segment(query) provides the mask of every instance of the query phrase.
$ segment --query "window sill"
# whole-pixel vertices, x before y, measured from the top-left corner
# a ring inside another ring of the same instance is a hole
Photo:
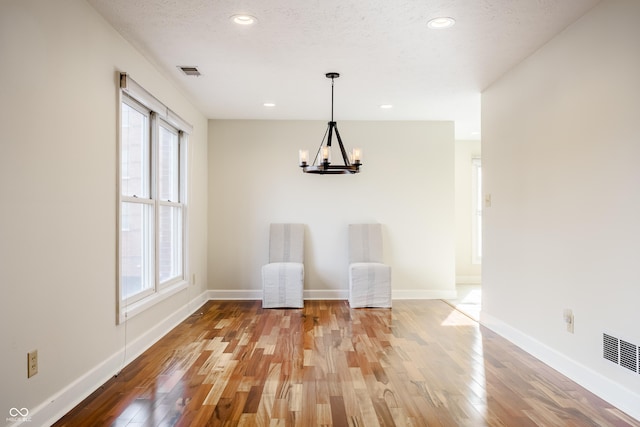
[[[167,286],[160,290],[160,291],[133,303],[120,305],[117,320],[117,324],[121,324],[133,317],[143,312],[151,307],[183,290],[187,288],[189,284],[186,280],[182,280]]]

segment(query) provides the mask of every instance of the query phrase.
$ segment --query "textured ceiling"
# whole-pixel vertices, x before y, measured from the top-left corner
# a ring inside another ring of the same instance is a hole
[[[207,0],[87,0],[126,39],[166,73],[208,118],[231,119],[330,119],[330,81],[324,77],[325,72],[336,71],[342,75],[335,83],[335,120],[451,120],[456,122],[456,138],[461,139],[478,139],[480,130],[480,94],[482,90],[592,8],[598,0]],[[456,18],[456,25],[450,29],[434,30],[427,28],[427,20],[440,16]],[[254,26],[238,26],[228,18],[237,13],[247,13],[259,18]],[[198,77],[185,76],[176,66],[197,66],[202,75]],[[380,104],[393,104],[392,109],[379,109]],[[264,108],[264,102],[274,102],[276,107]]]

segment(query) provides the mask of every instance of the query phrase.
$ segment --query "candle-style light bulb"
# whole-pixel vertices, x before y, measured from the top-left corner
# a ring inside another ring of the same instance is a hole
[[[357,164],[361,164],[361,162],[362,152],[360,148],[353,148],[352,153],[352,163]]]
[[[330,163],[330,151],[328,146],[323,146],[322,149],[322,163]]]
[[[309,154],[308,150],[299,150],[299,165],[302,166],[306,166],[308,163]]]

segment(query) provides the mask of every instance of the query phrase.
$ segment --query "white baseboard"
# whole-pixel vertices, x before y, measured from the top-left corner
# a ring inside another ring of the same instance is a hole
[[[481,312],[480,323],[503,337],[567,377],[635,419],[640,420],[640,394],[612,381],[606,377],[579,363],[574,360],[503,322],[485,312]]]
[[[456,289],[449,290],[393,290],[391,298],[400,300],[405,299],[452,299],[456,298]],[[208,298],[212,300],[262,300],[262,290],[209,290],[207,293]],[[348,299],[348,290],[305,290],[303,296],[305,300],[317,300],[321,299],[332,300],[344,300]]]
[[[398,300],[411,299],[454,299],[457,297],[457,293],[455,289],[448,290],[393,290],[392,295],[392,299]]]
[[[148,331],[137,339],[127,344],[126,350],[121,349],[85,374],[80,377],[63,389],[29,412],[29,419],[22,422],[18,422],[10,425],[40,426],[51,425],[67,413],[83,400],[154,344],[185,319],[196,309],[207,301],[207,293],[203,292]]]
[[[348,300],[348,290],[304,290],[304,300]]]
[[[481,284],[481,276],[456,276],[456,283],[459,284]]]
[[[209,300],[262,300],[263,295],[262,290],[207,290],[207,296]]]
[[[210,300],[262,300],[263,296],[262,290],[209,290],[207,294]],[[306,300],[316,300],[320,299],[335,300],[347,299],[348,295],[348,291],[344,290],[304,290],[303,297]]]

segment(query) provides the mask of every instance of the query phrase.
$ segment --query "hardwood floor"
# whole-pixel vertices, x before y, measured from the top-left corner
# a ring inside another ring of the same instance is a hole
[[[443,302],[438,300],[398,300],[392,309],[350,309],[346,301],[305,301],[304,309],[262,309],[260,301],[210,301],[54,425],[63,426],[470,426],[640,426],[636,421]]]

